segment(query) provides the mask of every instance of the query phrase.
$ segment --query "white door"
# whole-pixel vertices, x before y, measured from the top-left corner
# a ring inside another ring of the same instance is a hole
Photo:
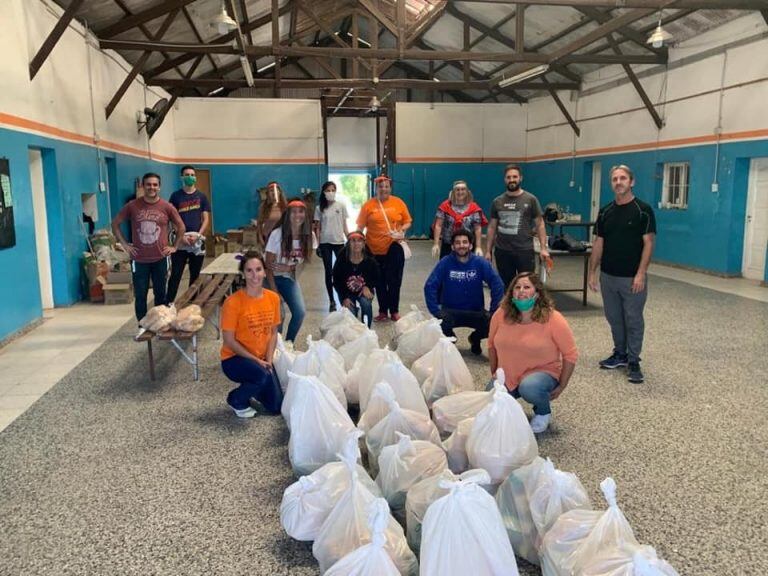
[[[29,150],[29,162],[35,230],[35,237],[41,299],[43,309],[49,309],[54,307],[53,296],[47,218],[44,185],[42,153],[38,150]]]
[[[601,162],[593,162],[592,169],[591,199],[590,222],[595,222],[599,213],[600,205],[601,177]],[[594,228],[592,231],[592,236],[594,236]]]
[[[748,190],[742,273],[745,278],[763,280],[765,273],[766,250],[768,249],[768,158],[751,159]]]

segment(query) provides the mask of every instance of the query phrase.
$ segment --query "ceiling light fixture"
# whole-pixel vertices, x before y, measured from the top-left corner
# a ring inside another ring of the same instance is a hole
[[[370,109],[372,111],[377,111],[381,105],[381,103],[376,95],[374,95],[371,99],[369,103]]]
[[[211,22],[211,26],[215,28],[221,36],[238,28],[237,22],[229,16],[227,12],[225,2],[222,1],[221,8],[221,12],[215,16]]]
[[[526,70],[508,78],[504,78],[498,83],[498,87],[503,88],[507,86],[521,82],[546,73],[549,69],[549,64],[543,64]]]
[[[275,66],[276,64],[274,61],[267,64],[262,67],[257,69],[257,73],[261,73]]]
[[[241,64],[247,84],[250,88],[254,86],[254,79],[250,64],[248,58],[244,56],[240,56],[240,60]]]
[[[663,29],[662,24],[662,14],[660,12],[657,26],[645,42],[655,48],[662,48],[666,42],[667,45],[672,39],[672,35]]]

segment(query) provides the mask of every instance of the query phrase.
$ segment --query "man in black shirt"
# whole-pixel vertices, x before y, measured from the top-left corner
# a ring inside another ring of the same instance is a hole
[[[632,170],[623,164],[610,169],[610,177],[615,199],[600,210],[596,224],[596,235],[590,260],[589,285],[593,291],[598,291],[597,267],[601,269],[599,284],[602,289],[605,316],[610,326],[614,344],[613,354],[598,364],[604,369],[614,369],[627,366],[629,382],[641,383],[644,379],[640,366],[640,355],[643,343],[644,329],[643,309],[647,298],[647,272],[654,246],[656,230],[655,217],[651,207],[634,196],[632,188],[635,182]]]

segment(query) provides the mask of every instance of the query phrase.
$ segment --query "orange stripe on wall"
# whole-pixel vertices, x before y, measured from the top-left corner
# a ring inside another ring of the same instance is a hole
[[[222,164],[319,164],[325,162],[319,158],[292,158],[286,159],[276,158],[179,158],[153,153],[149,153],[145,150],[106,140],[102,140],[97,143],[101,148],[154,160],[175,163]],[[0,112],[0,125],[4,125],[30,132],[36,132],[54,137],[58,139],[95,146],[96,142],[92,137],[61,129],[50,125],[5,113]]]

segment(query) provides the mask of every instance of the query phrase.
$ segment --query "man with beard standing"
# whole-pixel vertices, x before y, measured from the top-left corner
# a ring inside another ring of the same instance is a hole
[[[546,232],[540,204],[535,196],[520,187],[523,177],[521,168],[516,165],[507,165],[504,173],[506,192],[493,200],[487,234],[487,250],[485,256],[491,262],[495,252],[496,266],[505,288],[518,273],[535,271],[535,254],[532,235],[537,234],[541,245],[540,256],[543,260],[549,257],[546,240]]]

